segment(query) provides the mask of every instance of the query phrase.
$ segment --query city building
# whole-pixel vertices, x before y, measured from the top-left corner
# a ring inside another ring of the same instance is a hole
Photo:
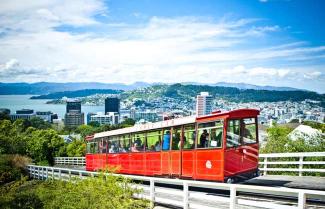
[[[130,118],[136,121],[144,120],[145,121],[150,122],[154,122],[159,121],[159,117],[156,111],[147,110],[145,111],[141,111],[131,110],[130,113]]]
[[[210,96],[208,92],[201,92],[200,95],[197,95],[196,108],[196,115],[199,116],[207,115],[211,113],[212,111],[212,101],[213,99],[211,95]]]
[[[34,110],[30,109],[24,109],[20,110],[17,110],[15,114],[10,114],[10,118],[11,120],[24,119],[30,120],[31,118],[36,117],[36,113],[35,115]]]
[[[69,99],[71,100],[67,100],[66,111],[66,113],[75,112],[79,112],[80,114],[81,110],[81,101],[76,99]]]
[[[4,108],[0,108],[0,113],[9,115],[10,113],[10,109]]]
[[[112,97],[107,97],[105,100],[105,114],[107,114],[109,112],[114,112],[119,113],[120,111],[120,100],[119,98],[115,96],[110,96]]]
[[[98,113],[90,116],[90,122],[97,122],[101,125],[108,124],[112,125],[114,124],[118,124],[119,122],[119,114],[115,112],[110,112],[106,114],[100,113],[100,112]]]
[[[91,121],[91,116],[96,115],[96,113],[92,113],[90,112],[88,113],[87,114],[87,118],[86,119],[88,125]]]
[[[84,114],[85,113],[81,112],[81,101],[77,100],[67,100],[66,111],[64,122],[65,126],[68,127],[76,127],[80,125],[84,124]]]
[[[54,119],[58,119],[58,115],[53,113],[50,111],[37,111],[36,113],[36,117],[38,117],[44,120],[45,121],[52,123]]]
[[[70,112],[71,113],[66,113],[65,116],[64,123],[66,127],[76,127],[80,125],[83,125],[84,123],[84,113]]]

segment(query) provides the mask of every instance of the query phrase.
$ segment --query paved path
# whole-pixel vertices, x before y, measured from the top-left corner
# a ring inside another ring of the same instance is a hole
[[[315,177],[305,176],[301,177],[297,176],[290,176],[270,175],[265,175],[267,176],[262,176],[252,179],[245,181],[243,184],[257,185],[264,186],[284,187],[304,189],[317,190],[325,191],[325,177]]]

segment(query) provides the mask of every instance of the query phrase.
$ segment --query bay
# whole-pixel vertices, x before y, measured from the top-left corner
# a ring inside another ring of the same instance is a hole
[[[40,99],[34,100],[28,99],[32,96],[36,96],[34,95],[0,95],[0,108],[5,108],[10,109],[11,113],[15,113],[16,110],[25,109],[33,109],[35,113],[35,111],[50,111],[54,113],[58,114],[59,118],[64,118],[64,114],[66,113],[66,105],[60,104],[46,104],[47,100]],[[81,108],[85,115],[85,121],[86,119],[86,115],[90,112],[95,113],[100,112],[104,112],[104,106],[88,106],[82,105],[82,107]]]

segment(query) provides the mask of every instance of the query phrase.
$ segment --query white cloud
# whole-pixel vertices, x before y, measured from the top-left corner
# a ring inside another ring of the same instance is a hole
[[[298,70],[294,68],[273,66],[274,60],[285,62],[294,59],[299,65],[299,61],[318,59],[324,55],[325,46],[309,46],[304,42],[295,42],[275,45],[259,46],[259,40],[282,30],[279,25],[262,25],[262,20],[250,18],[242,19],[235,19],[223,18],[219,20],[203,17],[186,17],[170,18],[152,17],[146,22],[136,25],[131,25],[124,23],[101,23],[96,20],[95,15],[106,15],[107,9],[102,2],[97,0],[63,1],[31,1],[23,4],[19,1],[15,0],[4,3],[0,6],[0,30],[4,35],[0,36],[0,64],[10,67],[15,70],[5,70],[3,66],[0,81],[26,81],[30,82],[41,81],[84,81],[123,82],[128,83],[136,81],[157,82],[166,82],[193,81],[214,83],[220,81],[243,82],[256,79],[263,84],[268,84],[270,80],[280,79],[284,80],[289,78],[308,79],[315,75],[310,75],[310,70]],[[108,33],[94,33],[90,31],[82,33],[73,33],[57,31],[55,27],[68,25],[75,27],[82,27],[92,25]],[[249,48],[243,47],[247,44],[254,46]]]

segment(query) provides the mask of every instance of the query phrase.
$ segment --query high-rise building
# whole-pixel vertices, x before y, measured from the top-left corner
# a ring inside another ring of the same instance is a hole
[[[66,113],[75,112],[77,112],[81,113],[81,101],[77,100],[68,100],[67,102],[66,109]]]
[[[200,95],[197,95],[196,110],[196,115],[199,116],[207,115],[211,113],[212,111],[212,102],[213,98],[212,97],[208,92],[201,92]]]
[[[107,97],[105,100],[105,114],[107,114],[109,112],[115,112],[119,113],[120,109],[120,99],[117,97]]]
[[[68,100],[67,102],[65,118],[64,122],[66,127],[75,127],[84,124],[84,114],[85,113],[81,112],[81,101],[77,100]]]

